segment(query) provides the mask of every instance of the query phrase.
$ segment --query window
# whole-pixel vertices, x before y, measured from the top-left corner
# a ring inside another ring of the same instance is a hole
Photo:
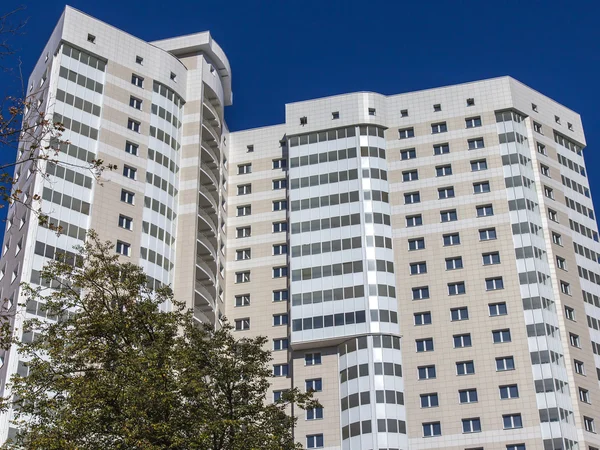
[[[433,124],[431,126],[431,130],[432,134],[436,134],[440,133],[447,132],[447,126],[446,122],[441,122],[443,123],[439,123]]]
[[[249,306],[250,304],[250,294],[241,294],[243,295],[239,295],[235,296],[235,305],[236,307],[240,307]]]
[[[130,96],[130,100],[129,105],[134,108],[140,110],[142,109],[142,100],[137,98],[133,96]]]
[[[321,353],[308,353],[306,354],[305,355],[305,366],[320,365],[322,362],[321,357]]]
[[[583,418],[584,420],[584,426],[586,431],[596,433],[594,420],[595,419],[584,416]]]
[[[558,268],[566,271],[567,269],[567,264],[565,259],[561,257],[557,256],[556,255],[556,260],[557,266]]]
[[[273,302],[289,301],[288,300],[288,291],[286,290],[276,290],[274,291],[273,292]]]
[[[470,433],[481,432],[481,423],[479,418],[472,418],[468,419],[462,419],[462,425],[463,433]]]
[[[247,216],[251,215],[251,205],[241,205],[243,206],[238,206],[236,210],[236,216],[240,217],[241,216]]]
[[[419,313],[415,313],[414,316],[414,324],[418,326],[423,325],[427,325],[432,323],[432,319],[431,314],[430,312],[421,312]]]
[[[129,230],[133,230],[133,219],[129,217],[123,215],[119,215],[118,224],[119,227]]]
[[[138,87],[144,87],[144,79],[138,75],[134,74],[132,74],[131,77],[131,84],[132,84]]]
[[[522,428],[522,421],[521,414],[509,414],[501,416],[503,417],[503,423],[504,429],[507,429]]]
[[[243,174],[247,174],[252,173],[252,164],[250,163],[246,163],[248,164],[244,164],[238,165],[238,175]]]
[[[561,235],[555,232],[552,232],[552,240],[554,244],[562,246],[563,244]]]
[[[484,158],[480,160],[475,160],[470,162],[471,166],[471,171],[475,172],[478,171],[487,170],[487,162]]]
[[[475,105],[475,101],[474,98],[468,98],[466,101],[467,106],[470,107],[468,106],[473,106]]]
[[[90,34],[88,34],[87,37],[87,41],[91,43],[95,43],[96,37],[94,35]]]
[[[236,228],[236,236],[237,238],[250,237],[251,233],[251,227],[247,226],[249,227],[242,227]]]
[[[538,133],[543,134],[542,125],[536,122],[533,122],[533,127],[534,131]]]
[[[509,329],[505,329],[501,330],[496,330],[492,331],[493,338],[493,342],[496,343],[502,343],[511,342],[511,334]]]
[[[136,144],[127,141],[125,147],[125,152],[135,156],[139,155],[138,154],[138,150],[139,146]]]
[[[235,282],[238,283],[243,283],[250,282],[250,271],[245,271],[241,272],[236,272],[236,277]]]
[[[406,226],[409,227],[421,226],[422,224],[422,217],[419,213],[419,215],[409,216],[406,217]]]
[[[323,419],[323,408],[321,407],[317,407],[315,408],[311,408],[306,410],[306,419],[308,420],[312,420]]]
[[[254,151],[254,145],[247,145],[247,153],[255,152]]]
[[[279,179],[277,180],[273,180],[272,182],[272,186],[273,190],[278,190],[287,188],[287,180],[285,179]]]
[[[281,222],[274,222],[272,225],[273,233],[284,232],[288,231],[287,230],[287,222],[283,221]]]
[[[443,166],[437,166],[436,169],[436,175],[437,177],[446,176],[452,175],[452,169],[451,165],[445,165]]]
[[[416,151],[413,147],[412,149],[408,149],[402,150],[400,151],[401,159],[402,160],[406,160],[415,159],[416,157]]]
[[[276,159],[272,160],[272,168],[275,169],[283,169],[287,168],[287,160],[285,159]]]
[[[311,391],[318,392],[322,391],[322,379],[320,378],[314,378],[316,379],[311,379],[305,380],[305,391],[307,392]]]
[[[457,214],[456,210],[446,210],[448,211],[444,211],[440,212],[440,218],[441,222],[449,222],[456,221],[457,219]]]
[[[128,129],[138,133],[140,132],[140,122],[134,120],[130,118],[129,117],[127,127]]]
[[[462,361],[456,363],[456,369],[457,375],[466,375],[473,374],[475,373],[473,361]]]
[[[411,128],[400,129],[399,132],[399,139],[404,139],[411,138],[415,136],[414,132],[414,128],[411,127]]]
[[[546,146],[538,142],[536,144],[537,152],[543,155],[547,156],[547,153]]]
[[[547,186],[544,186],[544,193],[545,197],[555,200],[553,189]]]
[[[287,244],[276,244],[274,245],[273,246],[273,255],[284,255],[288,253],[288,248]]]
[[[414,342],[416,342],[416,351],[419,352],[424,352],[433,351],[434,349],[433,339],[431,338],[425,338],[423,339],[418,339]]]
[[[323,434],[316,434],[314,435],[307,435],[306,438],[306,445],[307,449],[320,448],[324,447],[324,443]]]
[[[281,399],[283,395],[286,390],[274,390],[273,393],[273,402],[277,402]]]
[[[136,63],[141,65],[143,62],[143,57],[139,56],[136,56]]]
[[[437,393],[432,393],[428,394],[422,394],[420,395],[421,405],[422,408],[428,408],[435,407],[439,406],[438,395]]]
[[[573,124],[569,122],[567,122],[568,129],[571,131],[573,131]]]
[[[483,138],[477,138],[475,139],[469,139],[468,142],[468,149],[471,150],[475,149],[484,148],[484,142]]]
[[[281,314],[274,314],[273,317],[273,326],[280,326],[287,325],[288,323],[288,315],[287,313],[283,313]]]
[[[132,192],[122,189],[121,194],[121,201],[130,204],[134,205],[134,200],[135,194]]]
[[[466,291],[464,282],[456,282],[454,283],[448,283],[448,295],[452,296],[455,295],[460,295],[465,293]]]
[[[499,386],[500,399],[508,399],[517,398],[519,397],[518,386],[515,384],[511,384],[513,385],[509,385]]]
[[[574,360],[574,365],[576,374],[585,375],[585,367],[583,362],[576,360]]]
[[[273,376],[276,377],[287,377],[289,372],[289,369],[288,364],[275,364],[273,367]]]
[[[471,117],[473,118],[469,118],[465,119],[466,124],[466,128],[470,128],[481,127],[482,125],[481,117]]]
[[[405,204],[415,204],[420,202],[420,193],[418,192],[413,192],[409,193],[405,193],[404,196]]]
[[[551,177],[550,172],[550,171],[549,167],[542,164],[540,164],[540,170],[542,175],[549,177]]]
[[[420,250],[425,248],[425,239],[423,238],[417,238],[413,239],[409,239],[408,244],[409,250]]]
[[[336,112],[332,112],[332,120],[336,120],[339,119],[340,116],[339,111],[334,111]]]
[[[591,404],[591,399],[589,391],[580,387],[581,388],[578,388],[580,402],[581,401],[585,403]]]
[[[121,241],[117,241],[116,248],[116,253],[126,256],[131,256],[131,245],[127,243]]]
[[[439,155],[446,154],[450,153],[449,143],[444,143],[442,144],[437,144],[433,146],[434,154],[435,155]]]
[[[249,249],[240,249],[236,250],[236,261],[244,260],[248,260],[251,259],[251,249],[247,248]]]
[[[273,206],[272,210],[275,211],[283,211],[287,209],[287,200],[276,200],[278,201],[273,201]]]
[[[244,184],[242,185],[238,185],[237,188],[237,195],[246,195],[251,193],[251,184]]]
[[[428,437],[441,436],[441,426],[440,422],[433,422],[429,423],[424,423],[422,424],[424,437]]]
[[[506,446],[506,450],[526,450],[526,448],[525,444],[511,444]]]
[[[413,275],[422,274],[427,273],[427,269],[426,262],[417,262],[415,263],[411,263],[410,266],[410,274]]]
[[[560,283],[560,288],[562,293],[567,295],[571,295],[571,289],[570,284],[561,280]]]
[[[485,181],[481,182],[478,182],[473,184],[473,186],[474,194],[485,193],[486,193],[490,192],[490,186],[489,181]]]
[[[446,258],[445,262],[446,270],[454,270],[463,268],[463,266],[462,257],[458,257]]]
[[[443,245],[446,246],[450,246],[459,245],[460,243],[460,237],[459,233],[451,233],[453,234],[449,234],[443,235]]]
[[[177,77],[175,73],[174,72],[170,72],[170,79],[173,81],[177,81]]]
[[[478,217],[483,217],[492,216],[493,214],[493,206],[491,205],[480,205],[476,207],[477,218]]]
[[[368,114],[371,116],[375,116],[376,114],[376,109],[374,108],[368,108]]]
[[[499,290],[504,288],[503,284],[503,280],[502,277],[495,277],[493,278],[489,278],[485,280],[486,288],[487,291],[494,290]]]
[[[512,356],[508,356],[506,357],[502,357],[496,358],[496,369],[497,371],[501,371],[514,370],[515,366],[514,362],[514,358]]]
[[[577,335],[573,333],[569,333],[569,338],[571,346],[578,348],[581,348],[581,343],[579,335]]]
[[[418,180],[418,172],[415,168],[415,170],[412,170],[403,172],[403,181],[405,182]]]
[[[500,259],[499,252],[493,252],[491,253],[486,253],[482,254],[483,264],[484,265],[491,265],[500,264]]]
[[[288,267],[286,266],[282,266],[280,267],[274,267],[272,271],[273,278],[280,278],[287,277],[288,275]]]
[[[130,166],[124,165],[123,170],[123,176],[135,180],[136,178],[137,169],[134,168]]]
[[[495,240],[497,237],[495,228],[490,228],[486,229],[480,229],[479,231],[479,235],[480,241]]]
[[[307,125],[307,118],[306,116],[302,116],[301,118],[300,116],[300,124],[303,126]]]
[[[505,302],[502,302],[498,303],[493,303],[488,305],[489,310],[489,314],[491,317],[498,316],[507,315],[507,307]]]
[[[417,300],[428,299],[429,297],[429,289],[426,285],[425,287],[420,287],[412,288],[412,298],[413,300]]]
[[[404,109],[400,111],[401,117],[408,117],[409,114],[407,109]]]
[[[454,335],[453,340],[454,348],[472,347],[472,343],[471,336],[468,332],[467,334]]]
[[[478,397],[477,390],[473,388],[469,389],[459,390],[459,402],[462,403],[473,403],[478,401]]]
[[[418,367],[418,379],[420,380],[431,379],[435,379],[436,377],[436,372],[435,365],[431,365],[427,366],[424,366]]]
[[[236,319],[235,322],[235,330],[238,331],[249,330],[250,328],[250,319],[248,318],[244,318],[242,319]]]
[[[439,188],[438,191],[438,198],[440,199],[444,199],[453,198],[455,195],[454,189],[451,185],[450,187]]]
[[[458,308],[453,308],[449,311],[451,311],[451,319],[452,321],[456,321],[469,320],[468,309],[467,307],[460,307]]]

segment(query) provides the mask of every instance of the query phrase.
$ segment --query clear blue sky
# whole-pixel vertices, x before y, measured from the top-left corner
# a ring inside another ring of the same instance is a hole
[[[73,0],[70,5],[147,41],[201,31],[209,30],[228,56],[233,72],[234,105],[226,110],[226,119],[231,130],[270,125],[284,121],[284,103],[362,90],[391,94],[505,75],[510,75],[581,114],[588,142],[585,154],[596,205],[600,207],[600,179],[593,176],[600,161],[600,75],[600,50],[600,1],[509,0],[495,1],[429,1],[283,0],[277,1],[199,0],[157,1]],[[28,9],[22,16],[29,16],[26,34],[16,40],[23,62],[23,71],[27,75],[41,51],[65,4],[55,0],[22,0]],[[20,3],[4,0],[0,5],[0,13]],[[0,95],[10,81],[0,72]]]

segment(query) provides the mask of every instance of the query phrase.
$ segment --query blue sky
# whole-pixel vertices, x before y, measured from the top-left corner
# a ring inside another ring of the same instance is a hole
[[[391,94],[505,75],[510,75],[581,114],[588,142],[585,154],[594,197],[600,206],[600,179],[595,177],[595,168],[600,162],[600,106],[599,84],[600,52],[600,28],[597,24],[600,1],[540,1],[526,0],[480,1],[340,1],[294,1],[182,0],[171,2],[152,0],[104,1],[72,0],[72,6],[141,38],[151,40],[208,30],[228,55],[233,73],[234,105],[226,109],[226,119],[231,131],[283,122],[285,103],[348,92],[365,90]],[[41,51],[65,4],[54,0],[22,0],[27,8],[21,17],[30,17],[25,33],[15,41],[23,63],[23,72],[27,75]],[[0,72],[0,96],[14,81]],[[6,0],[0,3],[0,13],[22,3]],[[8,155],[1,154],[0,161],[6,160]]]

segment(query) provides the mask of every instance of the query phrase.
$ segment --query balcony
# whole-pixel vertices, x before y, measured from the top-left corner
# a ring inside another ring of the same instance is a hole
[[[197,255],[196,260],[196,280],[203,282],[209,282],[212,284],[216,284],[216,263],[214,270],[202,257]]]
[[[200,185],[199,190],[200,194],[199,203],[199,208],[212,208],[214,213],[216,214],[218,210],[218,195],[215,195],[216,191],[212,192],[205,186]]]
[[[199,207],[198,211],[198,215],[202,221],[207,225],[202,227],[202,224],[199,224],[199,228],[202,232],[206,232],[210,230],[215,235],[218,229],[217,217],[217,213],[215,212],[211,214],[204,209]]]
[[[197,236],[197,240],[200,245],[207,251],[200,253],[201,249],[199,247],[197,250],[198,255],[204,258],[209,255],[216,261],[217,256],[216,243],[216,236],[213,235],[212,237],[207,234],[198,232]]]

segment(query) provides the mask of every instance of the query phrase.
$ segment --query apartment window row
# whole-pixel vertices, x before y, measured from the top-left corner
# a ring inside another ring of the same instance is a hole
[[[291,202],[291,210],[292,212],[336,205],[341,204],[352,203],[360,201],[359,191],[351,191],[349,192],[345,192],[310,198],[299,200],[295,200]]]
[[[85,124],[67,117],[55,112],[52,121],[61,123],[65,128],[73,132],[89,138],[93,140],[98,140],[98,131],[97,129]]]
[[[101,112],[101,107],[79,97],[75,96],[60,89],[57,89],[56,100],[67,104],[85,112],[93,115],[99,117]]]
[[[351,237],[353,238],[338,239],[330,241],[317,242],[310,244],[305,244],[292,247],[292,252],[291,254],[292,258],[303,256],[315,255],[345,250],[362,248],[361,236]]]
[[[318,142],[323,142],[356,136],[356,131],[355,127],[350,127],[346,128],[332,129],[331,130],[295,136],[288,138],[289,146],[292,147],[309,144],[314,144]],[[379,137],[383,137],[383,130],[378,128],[382,135]],[[366,127],[365,128],[365,135],[367,134]]]
[[[532,324],[528,324],[526,327],[528,337],[550,336],[555,337],[558,330],[557,328],[549,324],[541,323],[536,323]]]
[[[516,112],[511,110],[506,110],[508,111],[500,111],[495,113],[496,121],[498,123],[513,121],[517,123],[521,123],[524,119],[520,114]]]
[[[431,127],[431,134],[435,134],[444,133],[448,131],[447,122],[438,122],[430,125]],[[481,116],[465,118],[465,128],[476,128],[482,126]],[[398,130],[399,135],[399,139],[406,139],[410,138],[415,137],[414,127],[409,127],[407,128],[403,128]]]
[[[600,285],[600,274],[595,273],[590,270],[584,268],[580,266],[576,266],[578,267],[578,273],[580,277],[598,285]]]
[[[589,304],[597,307],[600,308],[600,297],[594,294],[587,292],[584,290],[582,290],[582,296],[584,301]]]
[[[349,170],[339,171],[299,178],[294,178],[290,180],[290,188],[293,190],[306,187],[311,187],[358,179],[358,169],[351,169]],[[387,180],[387,172],[382,171],[385,175]]]
[[[51,259],[59,260],[60,259],[64,260],[67,264],[72,265],[79,264],[83,263],[82,257],[74,252],[68,251],[45,243],[40,241],[36,241],[34,251],[35,254],[41,256]]]
[[[339,313],[322,316],[317,316],[300,319],[294,319],[292,322],[292,331],[296,332],[297,331],[326,328],[331,327],[366,323],[366,312],[363,310],[344,313]]]
[[[360,377],[364,377],[369,375],[369,366],[366,362],[365,364],[356,365],[348,367],[344,369],[339,372],[340,379],[340,383],[344,383],[348,381],[356,379]]]
[[[80,50],[72,47],[67,44],[63,43],[62,48],[62,52],[65,56],[70,57],[94,69],[104,72],[105,71],[106,63],[105,61],[101,60],[94,56]]]
[[[527,234],[531,233],[532,234],[537,235],[541,229],[541,227],[533,223],[529,222],[522,222],[520,223],[512,224],[511,226],[513,235],[523,234]]]
[[[502,155],[501,159],[503,166],[515,165],[520,164],[526,167],[530,167],[530,163],[531,159],[526,157],[519,153],[509,153],[511,154]]]
[[[489,204],[484,205],[478,205],[475,207],[476,217],[488,217],[494,215],[493,205]],[[440,211],[440,222],[443,223],[457,221],[458,217],[457,211],[455,208],[450,210],[446,210]],[[406,228],[419,226],[423,225],[423,220],[421,214],[417,214],[415,215],[410,215],[405,217],[406,224]]]
[[[290,168],[294,168],[323,163],[356,158],[357,156],[357,148],[355,147],[345,149],[335,150],[316,154],[306,155],[299,157],[294,157],[290,158]]]
[[[508,132],[506,133],[501,133],[498,135],[499,139],[499,143],[502,144],[516,142],[520,144],[524,144],[527,140],[527,138],[519,133],[517,132]]]
[[[182,127],[182,123],[177,116],[164,108],[155,104],[151,104],[151,113],[165,120],[176,128],[178,129]]]
[[[570,188],[587,197],[587,198],[591,198],[590,192],[588,188],[568,178],[561,174],[561,178],[562,184]]]
[[[175,91],[161,83],[154,81],[153,84],[153,92],[157,93],[163,97],[174,103],[177,107],[182,108],[185,102],[183,100]]]
[[[77,159],[90,163],[95,159],[96,155],[92,152],[67,142],[58,142],[52,138],[50,143],[53,149],[57,149],[61,152],[70,156]]]
[[[162,142],[168,146],[170,146],[173,150],[178,151],[181,147],[180,143],[176,140],[174,136],[172,136],[168,133],[160,129],[153,126],[149,126],[149,132],[150,136]],[[133,131],[139,132],[139,124],[136,131],[134,126]]]
[[[62,66],[60,66],[59,72],[59,76],[87,89],[88,89],[99,94],[103,94],[103,84],[85,76],[77,73]]]
[[[450,319],[452,322],[468,320],[469,318],[468,306],[456,307],[450,309]],[[492,303],[488,304],[488,309],[489,317],[503,316],[508,314],[507,307],[505,302],[499,302],[497,303]],[[428,311],[424,312],[420,312],[414,313],[414,324],[417,326],[432,324],[432,316],[431,312]],[[462,335],[457,335],[460,340]],[[424,288],[416,288],[420,290]]]
[[[91,190],[92,184],[92,178],[80,173],[65,167],[61,165],[58,165],[52,162],[47,162],[46,169],[46,173],[50,175],[55,176],[66,181]]]
[[[569,219],[569,221],[570,229],[579,233],[597,242],[599,241],[598,234],[597,232],[583,225],[576,222],[571,219]]]
[[[534,185],[534,182],[530,179],[524,176],[517,176],[519,175],[511,177],[506,177],[505,180],[505,184],[506,188],[519,187],[523,186],[529,188],[533,185]]]
[[[323,302],[344,300],[348,299],[365,297],[365,292],[364,285],[357,285],[338,288],[307,292],[300,294],[294,294],[292,298],[292,306],[298,306],[304,304],[315,304]],[[368,295],[377,295],[381,297],[385,297],[396,298],[396,290],[394,286],[389,286],[382,283],[377,285],[369,285],[368,291]]]
[[[516,413],[514,414],[506,414],[502,416],[503,424],[503,429],[511,429],[522,428],[523,426],[521,414]],[[463,433],[476,433],[482,431],[480,418],[469,418],[465,419],[461,419]],[[442,435],[441,426],[440,422],[428,422],[422,424],[423,434],[424,437],[434,437]],[[525,445],[521,446],[508,445],[506,449],[521,448],[525,449]]]
[[[565,196],[565,202],[568,207],[573,210],[588,217],[593,220],[595,220],[595,215],[592,209],[585,206]]]
[[[151,209],[156,212],[164,216],[170,220],[175,220],[177,216],[170,207],[159,201],[150,197],[146,196],[144,198],[144,207]]]
[[[292,223],[291,228],[292,234],[324,230],[348,226],[355,225],[360,225],[360,216],[359,212],[354,214],[339,216],[329,217],[321,219],[314,219],[314,220]]]
[[[525,210],[525,209],[529,210],[533,212],[538,212],[538,204],[528,199],[520,198],[518,199],[508,201],[508,206],[510,211]]]
[[[148,151],[148,159],[154,161],[168,169],[173,173],[176,174],[179,172],[179,167],[174,161],[170,159],[160,152],[149,148]],[[135,153],[131,153],[137,155],[137,151]],[[136,144],[131,144],[134,145]],[[132,152],[127,152],[130,153]]]
[[[363,260],[358,260],[356,261],[352,261],[321,266],[315,266],[311,268],[307,268],[297,269],[292,271],[292,282],[304,280],[309,280],[354,273],[363,273]],[[392,264],[392,271],[393,269],[393,263],[387,263]]]
[[[555,131],[554,132],[554,138],[555,142],[577,154],[582,157],[582,147],[574,142],[568,138]]]
[[[60,230],[61,235],[65,235],[79,240],[84,241],[87,233],[86,229],[62,220],[58,220],[51,217],[48,217],[47,221],[39,224],[43,227],[48,229],[51,224],[56,229]],[[24,222],[22,218],[22,223],[24,226]]]
[[[145,260],[149,261],[151,263],[155,264],[160,267],[161,267],[165,270],[169,271],[173,269],[174,265],[168,258],[153,250],[144,247],[140,247],[140,257]]]
[[[576,172],[585,177],[587,176],[586,173],[584,166],[580,165],[565,157],[559,153],[557,153],[557,158],[560,164]]]
[[[146,182],[166,192],[171,196],[178,196],[178,190],[167,180],[157,175],[147,171],[146,174]]]
[[[43,200],[48,201],[80,213],[85,215],[89,215],[90,211],[90,203],[84,201],[59,192],[57,191],[53,191],[48,188],[44,187],[42,195]]]

